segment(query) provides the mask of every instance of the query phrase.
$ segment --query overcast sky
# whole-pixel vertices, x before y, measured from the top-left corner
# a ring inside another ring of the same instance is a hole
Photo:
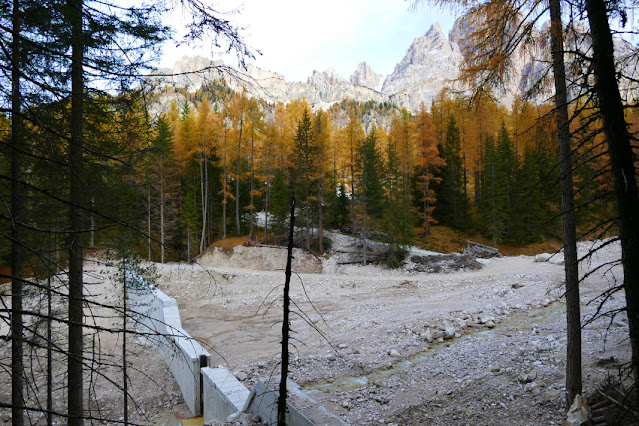
[[[240,10],[229,18],[245,29],[242,34],[249,45],[263,53],[252,62],[261,68],[276,72],[293,81],[305,81],[314,69],[321,70],[332,68],[348,79],[361,61],[367,61],[374,71],[383,75],[390,74],[396,63],[400,61],[415,38],[424,35],[434,22],[439,22],[445,34],[451,29],[455,17],[453,12],[425,5],[409,10],[412,1],[400,0],[330,0],[316,1],[292,0],[218,0],[212,3],[221,11]],[[211,46],[196,48],[167,46],[161,65],[170,66],[183,56],[197,54],[210,57]],[[237,64],[233,58],[226,58],[225,62],[231,65]],[[177,26],[180,19],[174,17],[169,24]]]

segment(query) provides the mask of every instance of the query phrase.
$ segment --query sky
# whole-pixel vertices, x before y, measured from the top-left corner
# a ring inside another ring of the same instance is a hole
[[[328,0],[318,1],[288,0],[218,0],[213,3],[217,10],[225,12],[239,10],[238,14],[230,15],[229,19],[243,29],[241,33],[248,45],[262,53],[250,62],[261,68],[281,74],[289,81],[304,81],[316,70],[321,71],[332,68],[347,79],[353,73],[360,62],[366,61],[375,72],[384,75],[392,73],[394,67],[403,57],[414,39],[425,34],[434,22],[439,22],[446,36],[454,23],[455,15],[449,10],[432,7],[426,2],[411,10],[412,0]],[[212,55],[210,46],[189,47],[185,46],[176,47],[171,42],[165,46],[160,66],[169,67],[183,56],[196,54],[215,59],[222,59],[229,65],[237,65],[237,58]],[[179,28],[181,17],[173,16],[168,24]]]

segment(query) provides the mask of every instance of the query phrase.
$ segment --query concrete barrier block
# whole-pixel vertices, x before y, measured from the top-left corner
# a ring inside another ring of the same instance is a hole
[[[277,403],[278,393],[268,387],[259,379],[250,394],[242,411],[244,411],[261,417],[262,421],[270,425],[277,425]],[[300,412],[294,406],[287,402],[286,424],[289,426],[314,426],[313,422]]]
[[[128,291],[131,310],[135,312],[138,322],[136,326],[137,330],[146,336],[146,340],[156,346],[179,386],[186,404],[194,415],[202,415],[201,394],[201,379],[200,368],[209,364],[211,355],[183,329],[176,300],[172,298],[135,275],[130,275],[138,281],[136,286]]]
[[[248,389],[241,383],[224,367],[219,366],[215,368],[206,367],[201,369],[203,384],[203,394],[204,420],[205,422],[213,420],[226,421],[229,415],[233,414],[239,411],[243,408],[250,393]]]

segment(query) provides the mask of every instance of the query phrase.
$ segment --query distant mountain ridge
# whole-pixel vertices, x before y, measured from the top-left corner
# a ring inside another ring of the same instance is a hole
[[[331,69],[320,71],[314,70],[306,82],[288,82],[282,75],[248,64],[242,76],[225,67],[221,61],[214,61],[201,57],[183,57],[170,69],[159,69],[147,78],[147,82],[160,89],[170,86],[197,90],[204,82],[222,78],[232,89],[241,91],[245,89],[252,95],[260,97],[269,102],[288,102],[295,99],[305,98],[314,109],[324,108],[347,99],[363,102],[371,100],[377,102],[391,102],[410,111],[418,111],[422,103],[429,109],[433,99],[442,89],[452,87],[457,76],[464,59],[460,45],[471,30],[463,16],[456,20],[448,36],[444,35],[440,25],[436,23],[422,36],[415,39],[400,62],[395,67],[392,73],[385,77],[373,71],[366,62],[361,62],[348,80]],[[536,75],[541,73],[539,59],[548,60],[548,52],[541,51],[526,55],[518,50],[513,53],[513,77],[500,96],[502,103],[509,105],[516,96],[525,92]],[[616,47],[626,53],[630,48],[628,43],[620,39],[615,41]],[[156,107],[160,111],[168,109],[166,100]],[[207,70],[198,74],[194,72],[203,69]],[[540,97],[549,95],[539,93]]]

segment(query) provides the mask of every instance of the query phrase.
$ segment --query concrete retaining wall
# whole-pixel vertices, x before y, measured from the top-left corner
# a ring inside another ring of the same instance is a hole
[[[243,411],[259,416],[263,421],[269,425],[277,425],[277,403],[278,393],[267,387],[260,379],[250,394],[243,409]],[[286,424],[294,426],[314,426],[314,424],[287,401]]]
[[[200,368],[209,364],[211,355],[183,329],[176,300],[170,297],[140,278],[137,274],[127,273],[127,280],[132,284],[128,290],[130,309],[135,312],[136,328],[146,341],[156,346],[172,373],[179,386],[186,404],[194,415],[202,415],[201,390],[201,379]]]
[[[230,415],[242,410],[250,393],[248,389],[243,385],[224,367],[219,366],[215,368],[206,367],[201,369],[203,383],[204,421],[207,422],[213,420],[225,421]]]
[[[130,309],[134,314],[136,329],[142,339],[156,347],[169,367],[180,388],[186,404],[195,416],[204,415],[204,421],[218,420],[225,421],[231,415],[241,410],[259,416],[270,425],[277,425],[277,392],[268,388],[262,381],[258,381],[250,393],[225,367],[210,368],[210,354],[183,329],[176,300],[165,294],[132,272],[127,271],[127,287]],[[289,380],[287,384],[289,391],[289,402],[287,408],[286,423],[291,426],[334,425],[345,425],[340,419],[301,391],[298,385]],[[300,406],[313,417],[314,422],[298,410],[293,404]]]

